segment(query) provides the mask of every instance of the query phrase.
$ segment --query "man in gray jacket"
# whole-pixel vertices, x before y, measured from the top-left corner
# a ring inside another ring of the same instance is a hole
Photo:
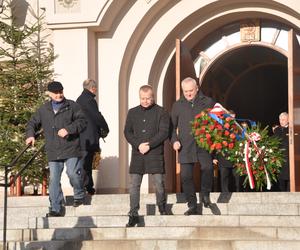
[[[198,147],[195,140],[192,135],[191,121],[193,121],[195,116],[205,109],[213,107],[215,103],[212,99],[200,93],[196,81],[192,78],[188,77],[182,81],[181,86],[184,95],[177,101],[173,105],[171,113],[173,131],[171,140],[173,145],[173,149],[179,152],[179,162],[181,165],[181,181],[184,194],[188,203],[188,210],[183,214],[188,215],[197,214],[197,201],[193,179],[193,168],[195,163],[199,162],[201,166],[201,193],[202,201],[205,207],[209,207],[211,204],[209,196],[212,188],[213,180],[213,167],[211,155],[204,149]]]
[[[140,105],[129,110],[126,121],[124,132],[127,141],[131,144],[132,148],[131,160],[129,172],[131,181],[130,186],[130,202],[129,221],[126,226],[131,227],[135,226],[139,221],[138,213],[140,197],[140,188],[142,180],[144,174],[151,174],[154,180],[156,191],[156,201],[161,215],[166,215],[166,199],[164,181],[165,168],[164,167],[164,142],[168,137],[169,134],[170,118],[167,112],[160,106],[154,103],[154,99],[152,87],[149,85],[144,85],[139,89]]]
[[[63,216],[61,209],[62,209],[63,195],[60,184],[61,176],[65,162],[67,167],[67,174],[73,187],[74,195],[74,201],[73,206],[76,207],[82,204],[85,194],[83,186],[82,169],[82,165],[80,159],[81,153],[80,149],[79,134],[86,127],[86,121],[79,105],[72,101],[65,98],[63,92],[63,85],[59,82],[54,81],[48,84],[48,93],[51,100],[42,105],[31,118],[27,125],[26,132],[26,144],[30,144],[34,145],[35,141],[35,132],[42,128],[44,133],[46,143],[45,147],[49,164],[50,175],[49,186],[50,212],[45,216],[50,217]]]

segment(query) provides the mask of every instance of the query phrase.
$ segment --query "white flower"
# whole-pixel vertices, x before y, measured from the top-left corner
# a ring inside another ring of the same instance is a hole
[[[274,151],[271,149],[269,149],[269,152],[272,153]]]
[[[240,143],[239,146],[242,147],[243,145],[243,143]]]
[[[265,149],[265,146],[262,146],[261,149]]]
[[[256,162],[257,160],[256,156],[255,158],[254,156],[253,161]]]
[[[266,158],[264,158],[264,162],[267,162],[269,160]]]

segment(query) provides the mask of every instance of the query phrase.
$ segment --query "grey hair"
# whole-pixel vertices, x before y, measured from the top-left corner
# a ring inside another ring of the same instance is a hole
[[[280,112],[279,118],[283,117],[284,116],[288,117],[288,113],[286,112],[282,112],[281,114]]]
[[[86,79],[83,83],[83,88],[88,89],[90,89],[94,87],[97,88],[97,84],[95,80],[91,79]]]
[[[196,80],[190,77],[186,77],[188,78],[183,79],[181,83],[181,87],[183,87],[184,84],[188,82],[190,82],[194,83],[195,86],[198,86]]]

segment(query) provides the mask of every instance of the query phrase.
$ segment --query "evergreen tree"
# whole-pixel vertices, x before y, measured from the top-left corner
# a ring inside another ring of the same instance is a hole
[[[5,11],[0,16],[0,153],[0,164],[7,164],[12,160],[25,145],[25,141],[24,134],[26,125],[32,114],[36,109],[45,99],[44,93],[46,84],[53,78],[53,70],[52,65],[55,58],[53,47],[47,41],[47,36],[45,28],[45,12],[38,8],[36,12],[29,5],[26,13],[30,13],[30,22],[27,18],[25,23],[20,23],[17,13],[23,9],[18,7],[18,1],[12,0],[4,0]],[[46,165],[45,154],[40,154],[29,168],[23,174],[23,181],[34,184],[40,182],[42,175],[43,169]],[[23,159],[18,166],[19,169],[23,163],[27,161],[30,155],[28,153]],[[41,142],[36,146],[38,147]]]

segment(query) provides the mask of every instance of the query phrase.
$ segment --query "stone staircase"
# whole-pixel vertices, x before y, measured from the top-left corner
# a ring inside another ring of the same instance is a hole
[[[138,226],[133,228],[125,228],[128,219],[127,212],[129,208],[129,194],[109,195],[101,195],[87,196],[86,205],[75,208],[72,205],[72,197],[66,197],[65,216],[48,218],[44,216],[48,211],[48,197],[35,196],[17,197],[8,197],[8,228],[7,233],[8,249],[101,249],[105,250],[124,249],[170,250],[177,249],[266,249],[300,249],[300,193],[250,192],[248,193],[211,193],[211,199],[214,204],[211,208],[203,208],[199,203],[199,211],[201,215],[186,216],[182,215],[187,208],[182,194],[169,194],[167,210],[171,215],[161,216],[155,207],[155,194],[145,194],[141,196],[140,222]],[[3,214],[3,198],[0,202],[0,239],[2,242]]]

